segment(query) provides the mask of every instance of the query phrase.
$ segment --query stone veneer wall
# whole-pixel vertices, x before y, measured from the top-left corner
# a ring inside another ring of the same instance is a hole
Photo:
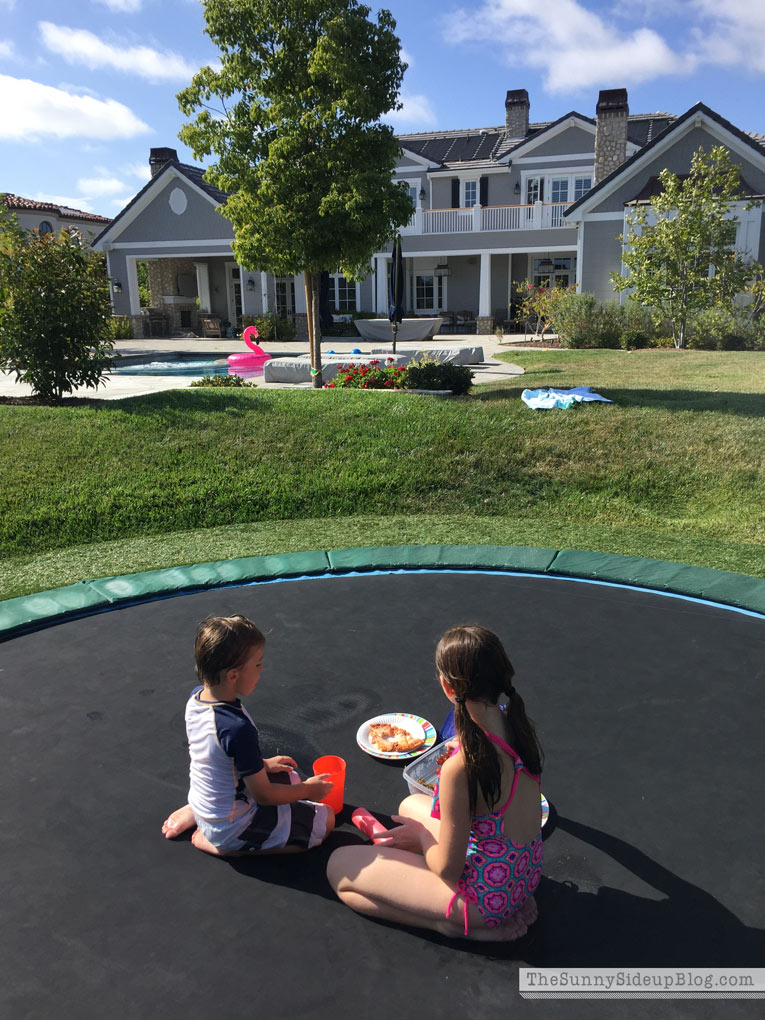
[[[189,297],[188,302],[181,304],[165,305],[162,300],[165,295],[177,295],[177,278],[179,274],[186,274],[197,277],[193,259],[164,259],[148,260],[149,282],[152,308],[161,310],[167,318],[170,335],[184,331],[200,332],[196,297]],[[190,312],[189,324],[181,324],[181,312]]]
[[[620,166],[626,160],[627,131],[629,110],[626,90],[622,89],[601,91],[596,109],[596,129],[593,185],[597,184]]]
[[[489,335],[494,333],[494,316],[479,316],[476,320],[476,334],[483,335]]]

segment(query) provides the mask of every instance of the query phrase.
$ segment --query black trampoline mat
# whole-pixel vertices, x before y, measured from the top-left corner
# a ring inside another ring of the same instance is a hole
[[[7,641],[2,648],[4,766],[2,776],[3,976],[0,1015],[11,1018],[295,1017],[382,1016],[748,1017],[762,1014],[759,1002],[524,1000],[518,994],[518,967],[762,967],[765,963],[763,842],[765,621],[712,605],[619,587],[501,574],[411,572],[298,580],[225,589],[155,601],[69,622]],[[326,858],[333,847],[362,839],[348,821],[355,805],[393,814],[407,792],[401,766],[367,757],[355,744],[358,725],[380,712],[401,711],[422,714],[439,728],[449,708],[434,677],[433,653],[440,634],[457,622],[480,622],[499,633],[516,668],[516,683],[547,752],[542,787],[552,806],[538,900],[541,918],[521,944],[485,945],[383,924],[356,915],[335,898],[325,878]],[[250,616],[268,635],[263,679],[246,705],[259,727],[264,754],[292,753],[305,776],[319,754],[339,754],[347,760],[346,807],[326,847],[296,857],[217,860],[194,849],[187,836],[168,842],[159,833],[163,819],[186,800],[188,764],[183,715],[193,676],[193,639],[199,619],[236,612]]]

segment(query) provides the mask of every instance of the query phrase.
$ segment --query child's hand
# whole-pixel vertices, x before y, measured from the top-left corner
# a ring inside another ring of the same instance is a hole
[[[329,774],[321,774],[323,775],[314,776],[305,780],[305,785],[310,786],[311,799],[319,801],[323,800],[331,791],[334,784],[329,779]]]
[[[278,755],[264,760],[264,762],[267,772],[278,772],[291,771],[297,768],[297,764],[294,759],[289,756],[283,755]]]
[[[420,852],[422,848],[421,834],[424,828],[421,822],[403,816],[391,815],[392,820],[399,823],[398,827],[391,829],[375,838],[375,844],[382,846],[388,846],[412,852]]]

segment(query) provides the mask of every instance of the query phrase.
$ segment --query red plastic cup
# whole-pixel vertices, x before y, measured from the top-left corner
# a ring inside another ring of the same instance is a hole
[[[344,788],[346,768],[346,763],[340,756],[327,755],[319,758],[313,763],[313,775],[329,774],[329,781],[333,783],[333,789],[321,800],[333,809],[336,814],[342,811],[344,802]]]
[[[380,822],[365,808],[359,807],[352,813],[351,818],[352,822],[360,831],[374,842],[376,842],[378,837],[385,835],[389,830]]]

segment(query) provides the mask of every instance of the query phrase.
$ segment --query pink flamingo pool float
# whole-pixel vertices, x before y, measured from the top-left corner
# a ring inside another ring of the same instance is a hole
[[[255,369],[260,368],[273,356],[266,352],[254,341],[259,335],[257,328],[253,326],[248,326],[244,329],[242,340],[250,348],[249,352],[236,353],[229,355],[227,359],[229,366],[233,369]]]

